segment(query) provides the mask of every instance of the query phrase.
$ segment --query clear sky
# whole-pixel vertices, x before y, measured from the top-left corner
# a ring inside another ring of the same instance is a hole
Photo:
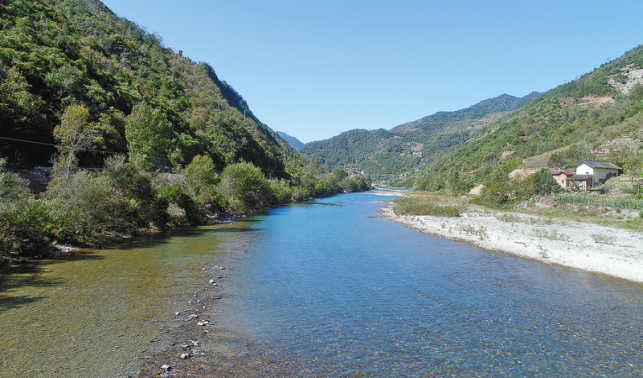
[[[105,4],[117,14],[160,34],[165,45],[197,61],[211,63],[220,78],[230,84],[242,95],[258,118],[276,131],[283,131],[305,142],[326,139],[350,129],[387,129],[437,112],[458,110],[503,93],[521,97],[532,91],[542,92],[575,78],[643,43],[643,1],[549,0],[530,1],[428,0],[421,1],[337,0],[197,0],[189,1],[149,0],[104,0]]]

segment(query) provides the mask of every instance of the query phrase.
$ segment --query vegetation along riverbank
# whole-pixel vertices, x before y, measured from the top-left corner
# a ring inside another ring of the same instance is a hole
[[[118,239],[133,234],[188,224],[207,223],[293,201],[370,188],[370,179],[361,175],[350,175],[342,169],[332,171],[295,151],[275,132],[256,118],[243,98],[206,63],[198,63],[163,45],[161,37],[114,13],[102,3],[91,1],[28,1],[0,2],[1,23],[0,56],[0,118],[3,130],[0,147],[0,261],[42,255],[51,251],[53,245],[81,245]]]

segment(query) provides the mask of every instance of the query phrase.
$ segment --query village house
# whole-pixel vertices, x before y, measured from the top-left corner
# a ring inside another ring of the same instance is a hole
[[[605,183],[609,178],[617,176],[622,172],[622,168],[619,167],[609,162],[598,161],[588,160],[584,160],[575,165],[576,171],[576,175],[592,175],[594,178],[593,186],[599,183]]]
[[[567,179],[567,188],[572,188],[581,191],[587,191],[594,186],[595,182],[594,181],[594,175],[583,175],[575,174]]]
[[[573,176],[574,174],[573,172],[569,171],[553,171],[549,173],[551,173],[553,177],[561,188],[565,189],[565,188],[569,187],[569,178]]]
[[[575,166],[577,172],[565,171],[552,171],[550,172],[560,187],[564,189],[571,189],[583,191],[587,191],[596,186],[603,183],[612,177],[617,176],[622,172],[621,168],[611,163],[591,160],[583,160]]]

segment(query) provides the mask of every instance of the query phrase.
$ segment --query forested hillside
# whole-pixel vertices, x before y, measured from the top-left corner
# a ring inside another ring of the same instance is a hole
[[[390,181],[406,177],[432,162],[437,154],[448,152],[475,136],[481,127],[494,121],[519,108],[536,96],[536,91],[526,96],[519,98],[504,94],[495,98],[485,100],[468,108],[452,112],[440,112],[422,119],[400,125],[388,131],[384,129],[370,131],[366,130],[354,130],[346,132],[327,140],[308,143],[300,149],[302,153],[332,168],[343,167],[350,171],[363,171],[373,178]]]
[[[0,113],[3,137],[55,144],[53,132],[65,111],[71,104],[81,104],[88,109],[88,122],[94,125],[97,137],[91,147],[79,156],[81,166],[101,166],[103,159],[114,152],[128,152],[127,122],[136,105],[147,107],[156,114],[162,133],[147,143],[157,145],[149,159],[160,160],[174,165],[189,162],[198,154],[208,154],[221,169],[225,164],[244,159],[274,174],[284,170],[282,147],[272,131],[256,119],[241,96],[229,85],[218,78],[213,68],[205,63],[198,64],[162,45],[162,38],[129,21],[118,17],[100,2],[80,0],[48,1],[6,1],[2,2],[0,54],[0,73],[3,83],[0,93]],[[47,165],[52,153],[57,152],[54,147],[31,148],[31,145],[5,139],[0,141],[0,152],[15,166]]]
[[[463,192],[480,183],[492,186],[497,182],[505,182],[507,173],[528,163],[525,159],[540,155],[540,166],[554,168],[569,169],[582,159],[610,160],[627,171],[641,170],[643,131],[643,47],[639,46],[625,53],[622,57],[606,63],[573,81],[557,87],[540,95],[521,109],[483,128],[477,136],[453,151],[440,157],[427,168],[422,179],[416,183],[416,187],[436,190],[444,188],[457,192]],[[499,179],[503,174],[505,179]]]
[[[161,37],[126,19],[117,16],[98,0],[0,0],[0,255],[31,255],[47,252],[53,243],[81,243],[111,239],[145,230],[214,221],[227,214],[247,212],[280,204],[345,191],[368,190],[370,180],[364,176],[349,178],[341,169],[334,172],[299,154],[274,132],[255,117],[242,97],[229,84],[219,79],[210,64],[195,62],[163,45]],[[21,175],[44,182],[47,187],[34,196],[27,181]],[[15,173],[18,169],[31,168],[35,165],[49,167],[46,174],[34,171]]]

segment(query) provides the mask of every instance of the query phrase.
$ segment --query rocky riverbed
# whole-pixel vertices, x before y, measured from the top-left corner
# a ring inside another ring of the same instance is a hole
[[[554,220],[533,215],[484,210],[469,208],[458,217],[396,215],[391,205],[380,210],[387,218],[424,233],[443,238],[467,243],[486,250],[507,253],[521,257],[607,275],[637,282],[643,282],[643,234],[620,229],[564,220]]]

